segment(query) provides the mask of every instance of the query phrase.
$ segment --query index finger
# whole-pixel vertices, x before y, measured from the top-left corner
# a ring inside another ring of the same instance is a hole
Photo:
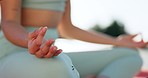
[[[47,27],[43,27],[41,30],[40,32],[39,30],[39,34],[37,36],[36,40],[38,44],[42,44],[43,40],[44,37],[47,30]]]
[[[31,38],[36,38],[38,36],[39,32],[42,28],[38,29],[37,29],[32,32],[29,32],[28,37],[29,40],[33,39]]]

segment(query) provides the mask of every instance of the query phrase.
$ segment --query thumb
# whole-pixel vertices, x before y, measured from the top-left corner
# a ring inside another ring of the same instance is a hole
[[[140,34],[135,34],[133,35],[129,35],[130,38],[134,38]]]

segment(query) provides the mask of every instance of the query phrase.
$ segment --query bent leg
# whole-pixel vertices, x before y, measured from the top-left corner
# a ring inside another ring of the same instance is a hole
[[[128,62],[128,59],[136,63],[132,66],[136,68],[137,69],[133,69],[130,74],[134,75],[139,69],[141,67],[142,63],[142,61],[140,57],[138,52],[136,50],[125,48],[114,48],[111,50],[96,51],[88,52],[83,52],[71,53],[67,53],[67,54],[71,59],[72,60],[74,65],[80,74],[81,78],[83,78],[87,76],[88,75],[99,75],[99,74],[103,75],[107,75],[108,74],[103,74],[103,71],[107,71],[107,69],[113,72],[114,72],[113,68],[113,64],[112,66],[112,69],[109,69],[110,64],[111,64],[120,59],[124,59],[123,58],[127,59]],[[123,68],[126,68],[127,65],[127,68],[129,68],[131,63],[124,61],[126,60],[120,60],[127,63],[124,64],[125,67]],[[121,74],[125,72],[128,72],[128,69],[126,69]],[[118,64],[117,62],[115,69],[118,65],[120,66],[119,62]],[[119,67],[118,70],[123,69]],[[118,74],[113,73],[116,75]],[[117,77],[120,78],[122,77]],[[129,75],[128,73],[127,75]]]
[[[2,78],[79,78],[79,75],[76,69],[74,71],[72,67],[73,66],[70,59],[69,58],[69,57],[64,54],[60,54],[59,56],[51,58],[37,58],[34,56],[33,56],[26,52],[19,52],[21,53],[17,53],[10,55],[4,59],[6,61],[3,64],[3,75],[4,77]]]
[[[102,76],[107,76],[109,78],[133,78],[136,72],[137,74],[139,70],[140,70],[142,62],[138,55],[128,55],[130,56],[123,57],[116,60],[109,64],[103,69],[99,75]]]

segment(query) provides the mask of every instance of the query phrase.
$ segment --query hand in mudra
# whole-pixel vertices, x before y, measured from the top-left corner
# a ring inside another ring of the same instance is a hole
[[[117,41],[120,42],[120,45],[123,46],[131,48],[145,48],[148,44],[148,42],[144,42],[144,40],[142,38],[141,41],[137,41],[139,42],[132,40],[139,34],[134,34],[136,35],[122,35],[117,38]]]
[[[58,47],[51,45],[55,42],[54,41],[53,39],[49,39],[49,40],[44,39],[44,36],[47,30],[47,27],[43,27],[38,29],[37,29],[34,31],[29,33],[28,38],[28,48],[29,52],[39,58],[51,58],[51,57],[59,55],[62,51],[63,50],[56,48]]]

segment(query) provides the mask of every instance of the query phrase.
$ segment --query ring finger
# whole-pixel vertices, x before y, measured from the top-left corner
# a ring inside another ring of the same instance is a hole
[[[56,46],[52,46],[49,50],[50,51],[46,54],[48,55],[43,56],[46,58],[50,58],[53,57],[56,51],[57,51],[57,47]]]

